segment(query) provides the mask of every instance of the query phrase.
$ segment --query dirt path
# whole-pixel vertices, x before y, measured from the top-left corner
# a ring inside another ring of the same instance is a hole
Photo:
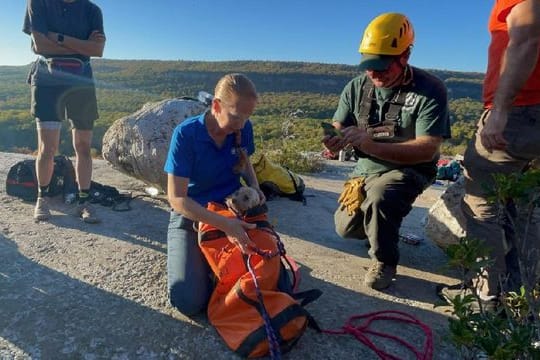
[[[116,212],[104,207],[99,207],[104,223],[97,225],[85,224],[68,214],[70,209],[58,199],[52,220],[47,223],[34,223],[31,216],[34,205],[6,196],[4,186],[7,169],[24,155],[0,153],[0,359],[236,359],[202,315],[191,320],[168,306],[166,295],[166,232],[168,220],[168,207],[156,199],[140,198],[133,200],[131,212]],[[305,176],[307,205],[285,199],[269,201],[270,218],[280,234],[288,251],[302,266],[302,289],[319,288],[324,292],[323,297],[307,307],[323,328],[339,328],[350,315],[382,310],[399,310],[414,315],[433,329],[436,359],[456,359],[455,349],[444,339],[447,333],[447,308],[433,308],[436,298],[434,288],[437,282],[457,282],[441,272],[446,259],[441,250],[427,240],[417,247],[401,243],[402,257],[396,282],[385,293],[366,289],[362,284],[369,260],[364,242],[342,240],[333,232],[333,213],[343,180],[353,163],[329,162],[326,171],[315,176]],[[330,336],[308,331],[285,359],[377,359],[376,355],[365,346],[349,336]],[[401,230],[423,236],[422,221],[430,205],[437,199],[443,188],[429,188],[418,200],[412,212],[405,221]],[[95,177],[97,181],[139,194],[145,185],[113,170],[103,161],[95,161]],[[416,329],[396,323],[384,323],[377,326],[421,347],[423,334]],[[405,359],[412,359],[405,349],[383,340],[379,345]]]

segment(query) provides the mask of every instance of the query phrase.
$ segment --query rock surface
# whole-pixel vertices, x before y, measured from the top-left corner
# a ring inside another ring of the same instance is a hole
[[[452,244],[457,244],[460,238],[464,237],[466,233],[465,229],[466,225],[466,221],[461,208],[461,201],[465,193],[464,184],[464,178],[460,177],[457,181],[450,185],[437,201],[431,207],[428,212],[425,230],[426,235],[434,242],[443,249]]]
[[[126,174],[166,190],[166,175],[163,171],[163,166],[166,158],[173,129],[180,123],[187,118],[201,113],[206,109],[205,105],[198,101],[179,99],[171,99],[153,103],[147,103],[139,111],[115,121],[108,129],[103,138],[102,153],[103,157],[117,169]]]
[[[50,222],[34,223],[31,217],[33,205],[5,195],[5,177],[10,166],[25,156],[0,152],[0,359],[238,359],[227,347],[203,315],[188,319],[169,306],[166,295],[166,235],[168,220],[168,206],[158,198],[138,197],[131,202],[132,211],[118,212],[99,206],[102,224],[86,224],[68,214],[70,209],[58,198]],[[370,260],[364,242],[339,239],[333,230],[333,214],[342,184],[353,163],[329,161],[323,173],[303,177],[306,184],[307,206],[283,198],[269,201],[270,216],[288,251],[301,266],[302,280],[300,289],[320,288],[323,296],[307,308],[323,329],[339,329],[351,315],[384,310],[404,311],[432,327],[434,342],[434,359],[457,359],[459,354],[448,341],[448,307],[432,307],[437,301],[434,289],[438,282],[457,283],[454,275],[440,272],[447,260],[440,248],[426,238],[418,247],[400,242],[401,260],[396,281],[387,291],[380,292],[365,288],[362,281]],[[298,343],[283,359],[377,359],[375,353],[350,335],[327,335],[308,330]],[[437,199],[445,188],[432,187],[419,197],[402,227],[402,232],[424,236],[422,225],[429,208]],[[105,161],[94,161],[94,174],[97,181],[140,195],[145,184],[112,169]],[[374,323],[374,328],[400,337],[420,348],[424,340],[423,333],[416,328],[392,320]],[[377,345],[401,359],[416,359],[405,348],[389,340],[377,339]]]

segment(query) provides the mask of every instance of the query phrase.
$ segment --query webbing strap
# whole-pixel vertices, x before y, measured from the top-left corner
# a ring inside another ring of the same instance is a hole
[[[297,304],[291,304],[273,317],[270,321],[273,328],[279,330],[294,318],[305,316],[306,317],[311,317],[307,311]],[[262,325],[246,337],[235,351],[235,352],[244,357],[248,357],[248,356],[258,344],[267,338],[265,324]],[[285,342],[277,330],[276,334],[280,336],[280,351],[287,352],[298,341],[300,337],[297,337]]]
[[[359,113],[357,121],[357,126],[364,129],[369,125],[369,121],[372,109],[375,108],[375,88],[373,82],[366,76],[363,84],[361,89],[362,95],[359,99],[358,105]]]
[[[292,181],[295,191],[296,192],[292,195],[287,196],[293,200],[297,200],[301,201],[304,206],[308,203],[305,197],[301,191],[299,191],[299,187],[292,172],[287,168],[285,168]]]
[[[257,308],[260,314],[263,319],[264,325],[269,347],[270,356],[272,360],[277,360],[281,359],[281,352],[280,345],[283,341],[279,332],[279,327],[277,330],[273,325],[270,316],[266,308],[264,303],[264,299],[256,276],[252,266],[251,261],[252,255],[250,254],[247,258],[246,264],[251,277],[254,283],[258,304]]]
[[[305,291],[293,293],[292,296],[294,299],[299,301],[301,306],[303,307],[316,300],[322,295],[322,291],[318,289],[311,289]]]
[[[362,94],[358,102],[358,113],[357,126],[361,128],[366,128],[371,125],[381,123],[381,121],[371,121],[372,112],[376,106],[375,86],[369,77],[366,76],[361,88]],[[382,123],[388,124],[393,123],[397,123],[400,117],[401,108],[405,105],[405,101],[410,89],[410,85],[412,82],[412,69],[408,66],[405,71],[405,77],[403,83],[398,90],[397,94],[391,100],[386,102],[382,107],[381,110],[384,114]]]
[[[384,116],[385,121],[390,121],[394,123],[397,123],[400,117],[400,113],[401,109],[405,104],[405,100],[407,96],[408,92],[406,91],[402,91],[400,88],[397,95],[388,103],[389,105],[387,110]]]
[[[226,237],[226,233],[221,230],[217,229],[215,229],[206,231],[200,233],[200,240],[201,242],[214,240],[220,238]],[[272,228],[272,225],[267,221],[262,220],[260,221],[250,222],[254,224],[255,224],[258,229]]]

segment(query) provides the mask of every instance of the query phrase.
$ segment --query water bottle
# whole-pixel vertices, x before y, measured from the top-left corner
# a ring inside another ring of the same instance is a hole
[[[199,91],[197,99],[202,103],[206,105],[206,106],[210,106],[213,99],[213,95],[205,91]]]

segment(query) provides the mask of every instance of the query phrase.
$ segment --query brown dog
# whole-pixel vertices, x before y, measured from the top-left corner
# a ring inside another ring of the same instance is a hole
[[[230,195],[225,199],[225,203],[229,209],[238,215],[245,215],[246,211],[255,207],[260,204],[260,199],[257,190],[251,187],[243,186],[236,191]]]

